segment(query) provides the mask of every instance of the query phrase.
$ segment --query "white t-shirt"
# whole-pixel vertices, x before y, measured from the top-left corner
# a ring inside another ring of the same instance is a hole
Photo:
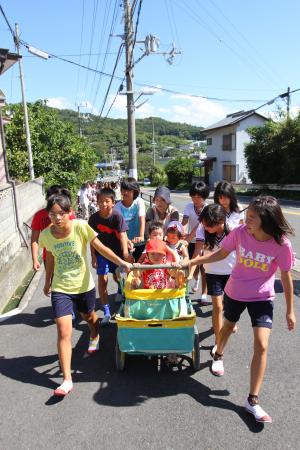
[[[88,189],[86,188],[84,189],[80,189],[78,193],[79,199],[80,204],[88,206],[87,205],[89,204]]]
[[[199,224],[199,216],[205,206],[207,206],[207,203],[204,204],[202,209],[201,210],[197,212],[195,206],[193,202],[191,202],[186,205],[184,209],[183,216],[184,217],[188,218],[188,224],[187,222],[188,227],[187,232],[188,234],[192,232],[192,230],[198,226]],[[191,242],[194,243],[196,240],[196,238],[193,238]]]
[[[234,229],[235,228],[240,225],[240,221],[243,220],[244,222],[245,218],[245,213],[244,211],[242,212],[232,212],[227,214],[226,217],[226,222],[229,229],[230,230]]]
[[[204,268],[206,273],[218,275],[230,275],[234,266],[236,262],[236,252],[231,252],[226,258],[222,260],[217,262],[204,264]],[[205,231],[203,225],[200,223],[197,229],[196,234],[196,241],[205,241]],[[212,250],[205,250],[204,253],[205,255],[212,252],[219,250],[221,247],[221,243],[225,237],[225,233],[218,241]]]

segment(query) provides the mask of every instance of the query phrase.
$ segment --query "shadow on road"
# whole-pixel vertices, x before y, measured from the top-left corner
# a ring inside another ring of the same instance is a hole
[[[114,360],[114,349],[116,340],[117,328],[116,323],[111,323],[109,327],[101,328],[101,343],[99,352],[94,355],[88,355],[86,351],[89,335],[88,329],[85,323],[77,321],[76,328],[82,333],[73,351],[72,363],[73,379],[76,388],[76,384],[94,382],[99,383],[99,388],[93,397],[95,402],[101,405],[108,405],[114,407],[127,407],[139,405],[151,398],[161,398],[183,394],[188,395],[203,406],[223,409],[236,413],[253,433],[261,432],[264,425],[256,423],[252,417],[247,414],[241,406],[236,405],[227,399],[230,394],[228,390],[214,390],[197,380],[191,367],[191,359],[187,356],[182,357],[177,367],[170,367],[160,358],[155,357],[149,358],[142,356],[126,356],[126,364],[125,371],[121,373],[116,372]],[[57,354],[41,356],[30,355],[11,358],[0,357],[0,371],[2,375],[20,382],[53,389],[57,386],[56,380],[61,377]],[[48,321],[51,316],[50,307],[36,309],[35,314],[20,314],[3,323],[18,324],[23,323],[30,327],[48,326]],[[61,401],[51,395],[45,404],[49,406],[54,405]],[[209,330],[200,333],[201,340],[210,335],[213,331]],[[210,361],[201,362],[200,371],[210,366]],[[55,345],[55,335],[53,335],[53,348]]]

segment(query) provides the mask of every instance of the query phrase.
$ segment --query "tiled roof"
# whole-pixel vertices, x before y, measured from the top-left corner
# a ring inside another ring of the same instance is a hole
[[[241,111],[231,114],[227,115],[226,118],[225,118],[206,128],[202,130],[203,133],[214,130],[215,129],[226,127],[232,125],[241,121],[253,115],[257,115],[261,117],[266,120],[269,120],[264,116],[258,113],[254,110],[250,110],[248,111]]]

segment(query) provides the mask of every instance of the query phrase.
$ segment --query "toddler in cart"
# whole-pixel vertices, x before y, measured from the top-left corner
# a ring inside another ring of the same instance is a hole
[[[181,270],[162,268],[157,268],[146,270],[139,270],[139,264],[134,264],[135,269],[134,270],[131,284],[132,288],[155,289],[173,288],[175,283],[176,287],[182,288],[185,281],[184,276],[184,272]],[[158,239],[150,239],[146,245],[146,252],[143,264],[151,266],[152,265],[167,264],[167,246],[165,242]]]

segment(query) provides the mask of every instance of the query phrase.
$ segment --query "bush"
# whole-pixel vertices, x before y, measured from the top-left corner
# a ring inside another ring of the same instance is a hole
[[[175,188],[181,185],[185,186],[191,183],[193,174],[194,166],[195,161],[191,159],[187,158],[180,157],[175,159],[168,162],[165,168],[166,173],[168,178],[168,186],[171,188]]]

